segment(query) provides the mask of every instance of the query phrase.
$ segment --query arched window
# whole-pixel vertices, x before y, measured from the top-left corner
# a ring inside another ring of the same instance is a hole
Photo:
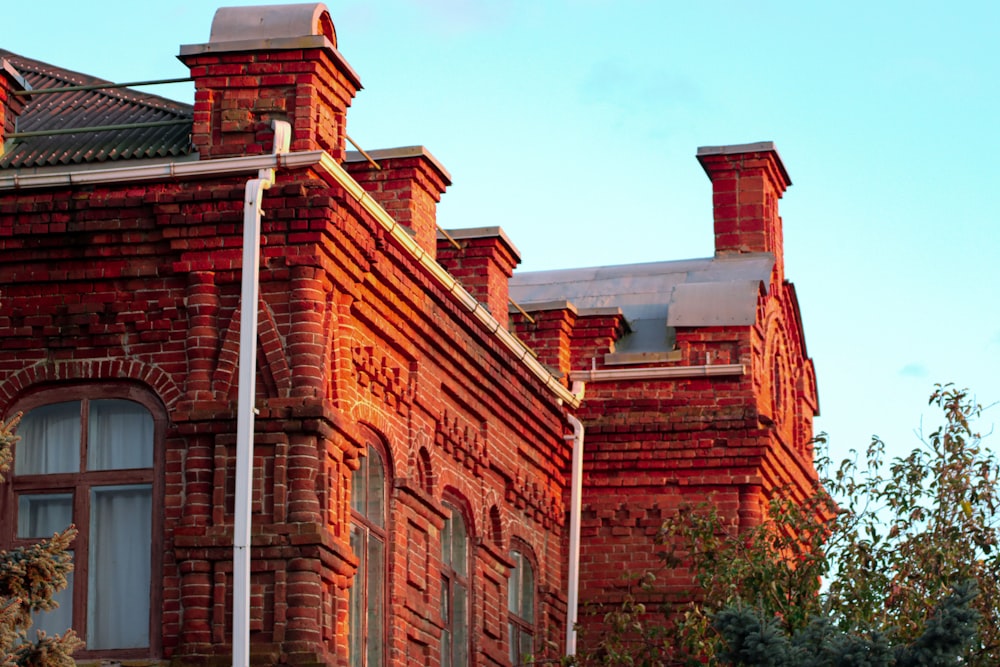
[[[510,661],[512,665],[523,665],[534,655],[535,583],[534,571],[529,559],[520,550],[512,550],[511,559],[514,563],[508,582],[508,620]]]
[[[441,663],[442,667],[466,667],[469,663],[469,542],[465,519],[461,511],[453,504],[445,503],[445,507],[451,511],[441,535],[442,555],[442,580],[441,613],[444,629],[442,637],[442,652]]]
[[[165,421],[161,406],[147,398],[139,398],[135,388],[89,387],[83,392],[64,389],[34,396],[18,405],[25,411],[19,426],[11,488],[16,516],[11,545],[48,537],[74,523],[79,531],[73,545],[74,572],[69,576],[69,586],[57,596],[58,609],[35,616],[35,627],[50,633],[61,633],[71,626],[87,642],[83,656],[149,656],[158,644],[160,586],[158,573],[159,537],[161,472],[158,452]]]
[[[386,471],[382,456],[373,442],[369,444],[366,455],[362,456],[360,466],[352,475],[351,495],[352,521],[350,543],[359,563],[354,582],[350,590],[349,610],[350,616],[350,658],[352,667],[380,667],[385,664],[385,587],[387,506],[386,495]]]

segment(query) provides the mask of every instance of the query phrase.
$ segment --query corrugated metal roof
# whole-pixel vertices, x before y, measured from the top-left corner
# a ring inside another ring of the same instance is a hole
[[[530,304],[561,299],[571,301],[579,310],[614,307],[620,308],[633,332],[618,343],[617,350],[624,352],[666,351],[673,347],[673,326],[715,326],[723,324],[752,324],[759,290],[767,287],[775,259],[769,252],[688,260],[534,272],[516,272],[510,282],[510,297],[530,311]]]
[[[27,168],[135,159],[184,156],[192,152],[190,123],[176,125],[19,138],[7,141],[0,162],[0,168]],[[17,120],[16,132],[50,131],[73,128],[183,120],[191,120],[194,113],[191,106],[131,89],[111,88],[98,90],[74,91],[33,96]],[[68,86],[101,84],[110,82],[27,58],[0,49],[0,55],[11,63],[35,90]]]

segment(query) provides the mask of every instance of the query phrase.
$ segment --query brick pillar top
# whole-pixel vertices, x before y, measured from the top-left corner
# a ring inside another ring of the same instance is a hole
[[[783,259],[782,226],[777,204],[791,181],[773,142],[759,142],[751,144],[699,147],[697,157],[713,184],[713,205],[716,255],[739,253],[769,252],[774,254],[780,276]]]
[[[485,304],[492,316],[506,329],[508,321],[509,280],[520,261],[520,253],[499,226],[451,230],[438,239],[437,259],[439,263],[457,279],[476,299]]]
[[[422,145],[396,148],[374,150],[367,153],[348,152],[343,166],[351,175],[397,222],[410,230],[418,244],[432,257],[436,257],[438,230],[436,216],[436,206],[445,190],[451,183],[450,175],[437,159]]]
[[[30,91],[31,87],[15,68],[6,59],[0,58],[0,155],[3,151],[3,145],[8,135],[15,131],[16,118],[23,110],[28,100],[27,96],[14,95],[13,91]]]
[[[344,159],[346,131],[346,111],[361,84],[357,75],[336,48],[336,35],[333,23],[325,6],[319,3],[222,8],[215,13],[209,43],[182,46],[179,57],[190,69],[196,86],[193,141],[203,159],[262,153],[270,150],[271,120],[285,120],[292,124],[292,151],[324,149],[338,160]]]

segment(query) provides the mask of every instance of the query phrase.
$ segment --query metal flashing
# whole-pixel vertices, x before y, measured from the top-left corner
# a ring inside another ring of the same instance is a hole
[[[26,92],[32,90],[32,86],[30,84],[13,65],[7,58],[0,58],[0,71],[1,71],[14,81],[15,84],[22,90]]]
[[[327,7],[321,3],[301,3],[299,4],[221,7],[215,13],[211,27],[209,42],[215,44],[248,40],[272,40],[284,38],[292,38],[310,35],[320,35],[326,37],[336,48],[336,34]]]
[[[620,352],[616,352],[605,354],[603,359],[606,366],[620,366],[681,361],[683,357],[681,350],[672,350],[665,352],[642,352],[636,353]]]
[[[511,304],[508,311],[512,313],[525,311],[529,313],[535,312],[559,310],[570,310],[571,312],[579,314],[577,309],[572,302],[565,300],[552,300],[554,301],[536,302],[521,304]]]
[[[675,287],[686,284],[723,285],[717,288],[704,288],[724,293],[730,284],[751,283],[756,286],[726,297],[733,301],[715,316],[729,319],[738,308],[741,322],[746,320],[745,312],[756,312],[757,290],[767,288],[775,257],[769,253],[749,253],[722,257],[548,271],[515,273],[510,282],[510,297],[520,303],[568,300],[576,306],[580,316],[595,312],[594,309],[617,309],[625,316],[631,332],[617,342],[617,351],[630,353],[663,352],[672,350],[675,340],[673,322],[668,320],[674,304],[673,295]],[[680,297],[698,291],[681,288]],[[714,302],[706,302],[703,307],[710,310],[714,307]],[[682,316],[687,304],[681,304]]]
[[[762,153],[767,152],[772,153],[779,171],[786,182],[785,187],[791,186],[792,182],[774,143],[770,141],[757,142],[744,144],[709,146],[698,147],[696,156],[703,167],[702,158],[711,156],[724,155],[738,155],[750,153]]]
[[[729,155],[753,152],[777,152],[774,142],[770,141],[762,141],[743,144],[704,146],[697,148],[696,156],[715,155]]]
[[[434,167],[445,180],[447,185],[452,185],[452,178],[449,172],[437,158],[425,147],[421,145],[413,145],[415,146],[396,147],[370,150],[363,153],[359,151],[347,151],[344,159],[345,163],[365,162],[369,156],[376,161],[386,159],[394,159],[416,157],[423,157]]]
[[[668,309],[667,326],[674,327],[717,326],[751,326],[756,320],[758,297],[762,290],[760,280],[734,280],[725,282],[685,283],[675,285],[671,291]]]
[[[461,228],[457,229],[439,230],[439,238],[448,238],[456,240],[491,238],[498,238],[505,243],[518,262],[520,261],[520,251],[513,243],[500,226],[492,226],[490,227]]]

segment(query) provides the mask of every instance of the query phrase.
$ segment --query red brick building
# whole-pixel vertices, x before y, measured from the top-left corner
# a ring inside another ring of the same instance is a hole
[[[687,501],[711,496],[741,525],[760,521],[762,503],[777,484],[807,489],[815,478],[808,441],[818,400],[793,288],[785,279],[777,201],[791,181],[771,143],[700,149],[697,156],[714,184],[716,254],[709,259],[514,275],[519,251],[499,228],[438,232],[434,210],[451,177],[423,147],[373,151],[370,159],[345,151],[347,109],[361,82],[337,48],[333,23],[322,4],[219,10],[208,43],[180,48],[197,88],[193,107],[115,86],[91,77],[0,50],[0,414],[24,413],[12,476],[0,489],[0,546],[24,544],[76,523],[76,573],[58,611],[38,620],[48,630],[74,626],[88,644],[80,661],[191,665],[227,663],[240,614],[241,569],[234,561],[245,491],[251,509],[248,576],[250,661],[263,665],[509,665],[565,642],[575,599],[606,599],[609,572],[642,567],[650,536],[663,518]],[[253,444],[245,488],[237,480],[241,423],[248,422]],[[573,512],[573,480],[578,480],[582,511]],[[243,233],[260,225],[259,251]]]

